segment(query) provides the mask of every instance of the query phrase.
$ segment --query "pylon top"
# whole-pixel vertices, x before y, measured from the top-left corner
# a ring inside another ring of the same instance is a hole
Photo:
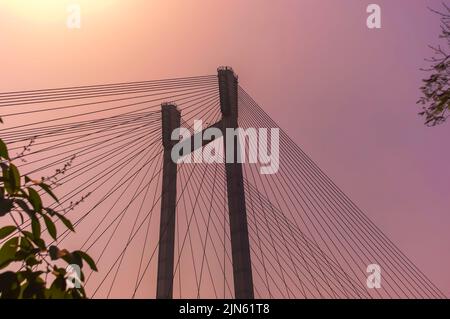
[[[228,66],[221,66],[217,68],[218,73],[219,72],[224,71],[229,71],[237,78],[238,78],[237,74],[234,71],[232,67]]]
[[[163,102],[161,105],[162,108],[173,108],[177,110],[178,110],[177,104],[174,102]]]

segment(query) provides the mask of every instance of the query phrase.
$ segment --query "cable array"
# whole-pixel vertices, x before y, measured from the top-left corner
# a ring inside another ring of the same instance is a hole
[[[245,165],[245,174],[250,183],[272,204],[267,206],[266,211],[275,213],[271,206],[275,207],[280,221],[273,220],[277,228],[284,223],[285,229],[279,228],[281,246],[287,247],[291,244],[300,244],[303,240],[310,243],[302,249],[293,247],[291,253],[303,251],[304,257],[311,257],[314,261],[308,262],[306,268],[320,272],[322,276],[309,274],[311,282],[308,288],[318,296],[323,296],[325,291],[311,281],[327,277],[327,291],[332,293],[327,297],[396,298],[441,298],[445,296],[388,238],[298,146],[251,97],[243,88],[239,88],[240,127],[245,128],[278,128],[280,132],[280,169],[275,175],[259,175],[257,165]],[[366,269],[369,264],[378,264],[382,267],[383,289],[367,289],[366,282],[368,275]],[[326,265],[320,266],[320,258],[327,259]],[[284,265],[289,262],[289,258],[279,264]],[[285,269],[280,268],[279,273],[284,273]],[[292,274],[288,274],[287,278],[294,278]],[[281,251],[274,246],[274,251]],[[326,276],[327,271],[333,276]]]
[[[217,75],[172,79],[0,93],[0,113],[5,122],[0,132],[21,172],[36,178],[44,177],[61,200],[57,203],[41,192],[50,207],[60,211],[74,223],[76,233],[60,228],[56,243],[63,248],[84,250],[94,257],[100,271],[86,273],[86,289],[93,298],[114,298],[118,297],[147,298],[155,296],[159,234],[160,200],[165,191],[162,187],[163,150],[161,138],[161,103],[174,102],[182,113],[182,126],[193,132],[193,120],[201,120],[209,126],[221,120]],[[444,294],[435,286],[296,144],[251,97],[243,88],[239,87],[239,125],[243,128],[280,128],[280,170],[274,175],[260,175],[261,164],[243,163],[245,194],[255,296],[259,298],[445,298]],[[177,167],[177,203],[174,272],[174,298],[234,298],[234,292],[225,169],[223,163],[179,163]],[[366,267],[374,262],[383,268],[383,289],[368,289]],[[220,137],[216,142],[219,147],[223,143]],[[24,220],[24,227],[31,223]]]

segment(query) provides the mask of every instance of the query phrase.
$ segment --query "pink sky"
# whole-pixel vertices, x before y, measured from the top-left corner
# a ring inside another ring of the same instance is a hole
[[[423,59],[431,54],[426,45],[438,43],[439,19],[427,10],[427,6],[438,8],[442,0],[376,0],[372,1],[352,0],[339,1],[331,0],[230,0],[226,1],[194,0],[185,1],[147,0],[114,1],[106,6],[106,0],[96,0],[99,5],[90,5],[88,1],[78,1],[82,6],[82,29],[69,31],[65,26],[67,1],[54,2],[33,15],[25,5],[19,7],[8,4],[15,1],[0,0],[0,91],[6,91],[90,84],[145,80],[195,75],[214,74],[218,65],[231,65],[239,75],[240,83],[316,162],[390,237],[446,294],[450,296],[450,254],[448,248],[450,237],[449,183],[450,178],[448,137],[450,124],[434,128],[424,127],[422,118],[417,117],[420,79],[426,75],[418,69],[427,65]],[[369,30],[366,26],[366,6],[374,1],[382,7],[382,30]]]

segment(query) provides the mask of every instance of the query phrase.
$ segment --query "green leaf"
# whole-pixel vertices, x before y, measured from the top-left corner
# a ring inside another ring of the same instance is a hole
[[[35,237],[31,232],[23,230],[23,234],[38,247],[41,249],[39,250],[45,250],[46,248],[46,246],[44,240],[40,238],[35,238]]]
[[[31,255],[33,256],[29,256],[25,259],[26,265],[30,267],[41,264],[42,262],[43,261],[39,261],[36,259],[36,255]]]
[[[13,237],[15,238],[12,238],[6,242],[4,244],[0,250],[0,269],[6,267],[10,262],[14,260],[15,254],[17,250],[18,246],[18,242],[19,238],[17,237]]]
[[[27,250],[27,251],[32,249],[33,247],[29,239],[25,236],[23,237],[21,237],[20,244],[20,248],[23,250]]]
[[[48,250],[51,260],[57,260],[59,257],[59,251],[58,247],[57,247],[53,245],[51,246],[50,246]]]
[[[15,165],[14,164],[10,164],[8,171],[9,176],[8,176],[11,189],[13,194],[17,193],[20,189],[20,175],[19,171]]]
[[[41,238],[34,238],[33,241],[40,249],[40,250],[44,251],[46,249],[46,245],[44,240]]]
[[[30,239],[32,241],[34,239],[33,234],[28,231],[24,230],[22,231],[26,238]]]
[[[43,216],[47,229],[48,232],[53,239],[56,240],[57,235],[57,231],[55,225],[51,219],[51,218],[46,215],[43,215]]]
[[[0,165],[2,169],[2,180],[4,184],[5,189],[8,194],[13,194],[14,192],[12,187],[11,184],[9,176],[9,166],[4,163],[1,163],[0,161]]]
[[[71,222],[64,216],[63,215],[56,212],[55,213],[55,214],[63,223],[67,228],[73,232],[75,231],[73,226]]]
[[[51,286],[48,290],[48,297],[51,299],[63,299],[65,298],[66,288],[66,281],[64,277],[65,276],[57,276],[55,280],[53,282]]]
[[[17,277],[17,274],[13,272],[12,273],[11,271],[0,274],[0,293],[1,299],[16,299],[19,297],[21,289],[20,283]]]
[[[8,155],[8,150],[6,145],[3,141],[3,140],[0,139],[0,157],[1,157],[5,159],[10,160],[9,153]]]
[[[0,217],[4,216],[5,215],[11,211],[14,205],[14,201],[11,199],[0,198]]]
[[[42,201],[40,196],[33,188],[29,187],[28,186],[29,196],[29,200],[35,210],[35,211],[40,213],[42,210]]]
[[[32,225],[32,233],[35,240],[40,238],[41,236],[41,226],[39,220],[36,216],[33,215],[31,218],[32,222],[31,227]]]
[[[71,253],[65,249],[63,249],[59,251],[60,258],[61,258],[69,264],[77,264],[81,269],[83,265],[82,258],[77,252]]]
[[[4,239],[5,238],[15,231],[17,228],[14,226],[6,226],[0,229],[0,239]]]
[[[16,199],[15,202],[22,210],[30,216],[30,218],[35,214],[33,210],[30,208],[26,202],[20,199]]]
[[[23,293],[23,298],[28,299],[41,299],[45,298],[45,283],[41,278],[37,276],[34,276],[29,279],[27,279],[28,283],[28,284],[24,286]],[[33,275],[37,273],[39,272],[33,272]]]
[[[56,211],[50,208],[44,208],[44,209],[47,213],[48,214],[53,217],[54,215],[55,217]]]
[[[56,246],[53,245],[49,247],[48,251],[50,256],[52,260],[56,260],[60,258],[61,258],[65,260],[70,264],[72,260],[72,257],[70,253],[65,249],[61,249],[61,250]]]
[[[52,191],[50,186],[44,183],[40,183],[39,186],[47,193],[57,202],[59,202],[58,198],[56,196]]]
[[[81,257],[89,266],[92,270],[97,271],[99,271],[98,270],[94,261],[88,254],[82,251],[76,251],[72,253],[74,254],[72,255],[77,255]]]

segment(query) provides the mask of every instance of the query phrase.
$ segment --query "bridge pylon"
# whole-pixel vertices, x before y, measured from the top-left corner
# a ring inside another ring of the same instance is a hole
[[[221,129],[224,145],[225,167],[232,256],[234,290],[236,299],[254,299],[254,294],[246,206],[242,164],[238,160],[240,149],[239,138],[235,135],[226,133],[228,128],[234,130],[238,128],[238,78],[230,67],[220,67],[218,71],[220,102],[222,117],[220,121],[210,126]],[[162,129],[164,153],[160,232],[160,240],[158,260],[157,299],[169,299],[173,297],[173,276],[175,226],[176,210],[176,185],[177,165],[171,157],[171,150],[178,141],[171,141],[170,138],[173,130],[180,126],[180,111],[173,104],[162,104]],[[192,137],[182,142],[191,145],[190,150],[194,153],[196,146]],[[204,146],[211,141],[202,142]]]

